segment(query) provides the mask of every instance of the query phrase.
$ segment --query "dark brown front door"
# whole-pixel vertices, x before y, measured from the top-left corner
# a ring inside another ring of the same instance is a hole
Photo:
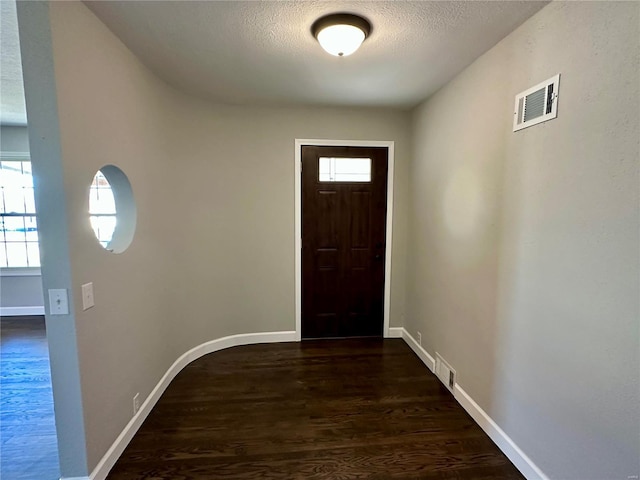
[[[369,336],[382,336],[384,320],[384,293],[388,147],[367,147],[302,146],[302,338]]]

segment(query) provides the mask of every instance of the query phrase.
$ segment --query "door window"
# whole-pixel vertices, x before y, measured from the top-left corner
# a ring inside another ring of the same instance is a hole
[[[349,158],[341,157],[337,158],[331,157],[319,157],[319,181],[324,182],[371,182],[371,158]]]

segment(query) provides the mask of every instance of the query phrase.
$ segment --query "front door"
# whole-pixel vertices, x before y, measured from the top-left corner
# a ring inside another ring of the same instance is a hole
[[[302,146],[302,338],[373,336],[383,336],[386,220],[388,152],[386,147]]]

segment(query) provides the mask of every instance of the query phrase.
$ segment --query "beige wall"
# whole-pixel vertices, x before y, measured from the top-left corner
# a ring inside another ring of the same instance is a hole
[[[440,352],[457,370],[459,383],[550,478],[577,479],[625,478],[638,474],[639,430],[639,230],[638,187],[640,84],[638,58],[639,19],[637,3],[553,3],[540,11],[413,112],[413,160],[410,170],[411,198],[406,329],[414,336],[420,330],[424,347],[431,353]],[[560,72],[559,118],[518,132],[511,132],[514,95]]]
[[[171,198],[174,170],[168,153],[171,125],[167,98],[172,92],[136,60],[102,23],[81,3],[51,2],[50,9],[54,64],[59,113],[62,162],[68,219],[68,239],[73,290],[75,294],[76,325],[88,467],[91,471],[132,417],[132,398],[139,391],[143,400],[180,353],[172,339],[172,323],[184,318],[173,301],[171,280],[176,274],[177,262],[167,249],[168,220],[180,214]],[[133,188],[138,214],[136,237],[126,253],[118,255],[107,252],[97,243],[88,221],[88,189],[95,172],[105,164],[115,164],[126,173]],[[82,312],[80,285],[93,281],[96,307]]]
[[[396,185],[393,262],[392,325],[399,325],[403,313],[406,192],[409,151],[409,114],[390,110],[295,108],[250,108],[213,105],[178,93],[153,76],[82,3],[53,2],[49,6],[65,198],[63,206],[67,214],[69,255],[88,469],[94,468],[132,416],[132,398],[137,391],[145,398],[177,357],[194,346],[229,334],[294,330],[294,142],[297,137],[396,141]],[[87,220],[87,191],[95,171],[105,164],[117,164],[129,177],[137,204],[137,232],[129,249],[119,256],[106,252],[96,242]],[[80,285],[93,281],[96,307],[82,312]],[[32,104],[28,115],[38,115],[37,107]],[[56,283],[52,272],[48,284]]]
[[[201,339],[241,332],[276,330],[295,330],[294,289],[294,139],[299,138],[366,140],[394,140],[396,144],[396,161],[391,318],[391,325],[400,325],[404,305],[405,223],[407,203],[408,119],[407,114],[378,110],[320,109],[284,109],[216,106],[196,99],[180,96],[172,111],[176,135],[171,152],[175,181],[186,187],[176,199],[184,213],[177,220],[182,231],[170,240],[181,267],[182,281],[176,283],[179,304],[192,319],[191,328],[187,330],[178,327],[175,334],[181,341],[182,350],[201,343]]]

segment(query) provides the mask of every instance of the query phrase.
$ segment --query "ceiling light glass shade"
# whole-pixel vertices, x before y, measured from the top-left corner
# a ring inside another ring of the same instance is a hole
[[[335,56],[346,56],[350,55],[356,51],[368,36],[371,30],[371,25],[367,20],[360,16],[347,13],[339,13],[325,16],[318,19],[312,26],[312,33],[325,51]]]
[[[334,25],[325,28],[318,33],[317,39],[323,49],[332,55],[337,56],[348,56],[355,52],[361,45],[365,38],[365,33],[358,27],[351,25]]]

